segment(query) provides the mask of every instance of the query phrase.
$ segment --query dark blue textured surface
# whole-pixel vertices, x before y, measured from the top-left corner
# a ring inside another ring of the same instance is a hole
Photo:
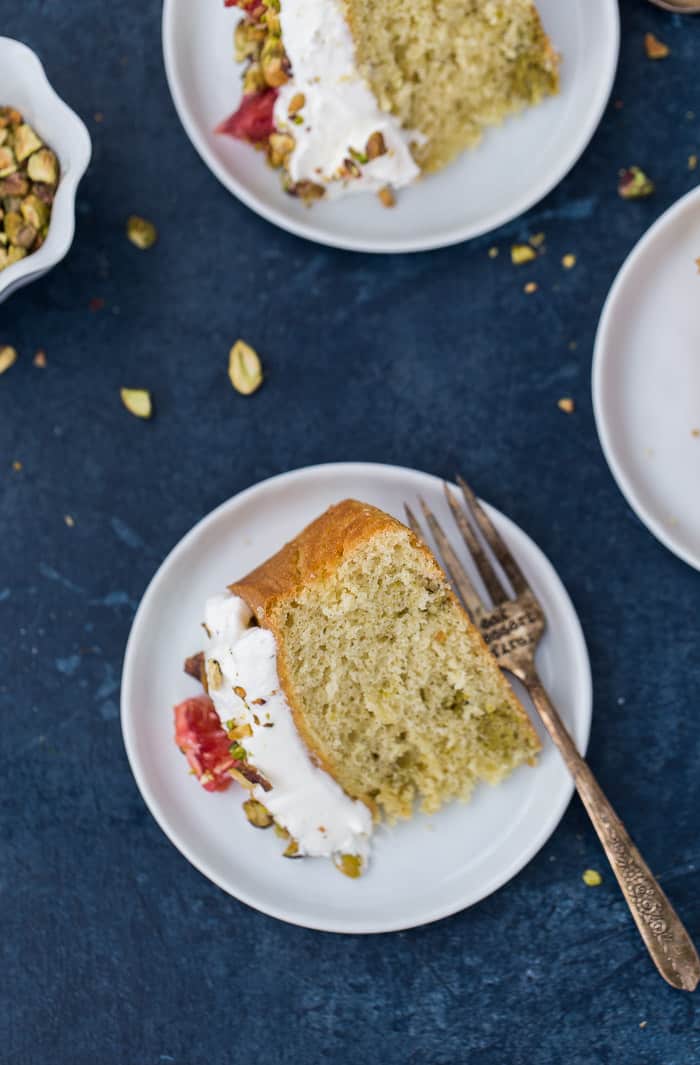
[[[526,217],[489,237],[436,254],[378,259],[325,250],[278,232],[233,200],[196,158],[173,112],[162,71],[157,0],[127,6],[35,0],[12,6],[5,0],[0,27],[38,50],[56,87],[85,117],[94,139],[94,160],[79,195],[77,240],[65,264],[0,308],[0,342],[16,345],[22,358],[0,381],[0,702],[3,736],[1,894],[0,1061],[9,1065],[205,1065],[248,1061],[271,1065],[385,1061],[389,1065],[689,1065],[700,1060],[700,998],[666,988],[649,963],[577,799],[552,839],[516,880],[468,912],[425,929],[373,938],[331,936],[285,926],[239,905],[202,878],[167,841],[145,810],[126,763],[118,720],[120,661],[135,606],[160,559],[198,518],[228,496],[270,474],[321,460],[366,459],[409,465],[446,475],[463,468],[482,494],[521,523],[552,559],[576,602],[590,647],[596,694],[590,761],[696,938],[700,939],[698,575],[659,546],[631,513],[610,477],[597,442],[588,392],[592,342],[604,296],[624,256],[655,217],[697,181],[686,160],[700,149],[700,23],[666,16],[637,0],[624,1],[622,58],[614,99],[588,152],[560,187]],[[228,347],[239,334],[264,354],[267,384],[252,400],[235,395],[224,377]],[[616,170],[634,162],[646,167],[659,184],[655,198],[625,205],[616,196]],[[132,419],[119,404],[118,388],[142,384],[154,390],[158,415],[149,425]],[[162,239],[147,255],[125,242],[123,221],[133,210],[155,220]],[[548,251],[533,267],[512,268],[506,251],[513,238],[545,231]],[[649,28],[671,45],[672,57],[654,65],[644,58],[642,36]],[[589,865],[605,873],[600,889],[585,888],[580,875]],[[576,414],[566,417],[555,404],[566,393],[576,398]],[[49,367],[33,368],[31,355],[45,347]],[[559,263],[568,251],[579,259],[569,273]],[[539,282],[535,296],[522,293],[527,279]]]

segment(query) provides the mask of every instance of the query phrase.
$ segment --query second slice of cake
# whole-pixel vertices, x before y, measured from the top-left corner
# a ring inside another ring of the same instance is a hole
[[[368,504],[347,500],[332,507],[269,560],[207,604],[205,624],[211,640],[205,652],[205,673],[210,697],[230,745],[222,742],[216,769],[225,785],[227,772],[249,787],[266,815],[291,837],[291,856],[307,854],[333,856],[345,871],[357,870],[366,857],[373,820],[410,817],[416,805],[432,813],[451,800],[468,798],[478,780],[496,783],[521,764],[532,761],[541,746],[532,725],[427,548],[402,523]]]

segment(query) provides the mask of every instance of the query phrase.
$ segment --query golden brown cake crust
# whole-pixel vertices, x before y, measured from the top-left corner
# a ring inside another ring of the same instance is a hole
[[[316,579],[329,575],[341,562],[344,555],[379,532],[396,529],[405,530],[401,522],[373,506],[350,498],[332,506],[305,528],[301,533],[248,575],[230,586],[230,591],[244,600],[253,612],[261,625],[269,628],[274,607],[282,600],[290,598]],[[434,559],[421,542],[414,537],[415,544],[422,549],[435,566]]]

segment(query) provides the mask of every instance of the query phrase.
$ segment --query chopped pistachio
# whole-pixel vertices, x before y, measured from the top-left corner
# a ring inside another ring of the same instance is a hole
[[[516,265],[521,265],[531,261],[537,257],[537,253],[530,245],[524,244],[516,244],[511,247],[511,262]]]
[[[16,361],[18,356],[15,348],[6,344],[5,346],[0,346],[0,374],[2,374],[8,370]]]
[[[288,839],[290,838],[288,830],[282,826],[275,822],[274,827],[274,831],[276,836],[283,839]]]
[[[31,126],[26,123],[22,123],[15,131],[13,141],[14,150],[18,162],[22,162],[26,159],[33,153],[42,147],[43,143]]]
[[[628,199],[645,198],[653,194],[655,190],[655,186],[652,180],[637,166],[632,166],[621,171],[619,176],[618,191],[619,195],[624,199]]]
[[[380,201],[385,208],[390,208],[394,206],[396,202],[394,194],[392,190],[389,186],[385,186],[379,190],[378,195]]]
[[[336,868],[349,878],[357,878],[361,876],[362,870],[362,860],[360,856],[349,854],[341,854],[334,861]]]
[[[28,250],[32,245],[37,235],[37,229],[23,219],[21,213],[12,211],[6,214],[3,220],[4,229],[9,239],[10,243],[18,247]]]
[[[273,88],[278,88],[289,80],[287,71],[288,65],[283,45],[279,37],[269,34],[263,45],[260,57],[261,68],[266,84]]]
[[[294,94],[288,105],[288,114],[290,117],[294,115],[303,108],[306,102],[306,98],[304,94],[300,92]]]
[[[251,724],[245,723],[240,725],[235,725],[227,731],[228,738],[232,740],[239,740],[253,736]]]
[[[127,410],[135,416],[142,419],[149,419],[152,415],[152,401],[150,391],[142,389],[137,389],[121,388],[120,393],[121,399]]]
[[[365,148],[365,152],[368,159],[371,160],[386,154],[387,150],[383,135],[380,131],[375,131],[370,136],[367,141]]]
[[[299,846],[296,840],[292,839],[284,851],[283,856],[287,858],[300,858],[304,856],[299,853]]]
[[[356,149],[350,146],[348,150],[350,156],[355,162],[365,166],[369,161],[369,157],[365,152],[361,152]]]
[[[8,248],[7,255],[7,266],[10,266],[23,259],[27,256],[27,249],[21,246],[12,246]]]
[[[43,148],[30,156],[27,163],[27,172],[29,177],[32,181],[44,183],[52,186],[57,184],[59,174],[58,161],[54,152],[47,148]]]
[[[130,242],[140,249],[145,250],[150,248],[155,244],[158,235],[156,227],[149,221],[138,216],[132,215],[127,219],[127,235]]]
[[[266,829],[272,826],[273,822],[272,816],[262,803],[254,799],[249,799],[243,803],[243,809],[248,822],[256,828]]]
[[[12,198],[16,197],[20,199],[28,194],[29,190],[29,182],[26,176],[20,171],[16,171],[0,181],[0,196],[4,199]]]
[[[253,62],[248,67],[243,76],[243,91],[245,95],[256,93],[262,91],[266,86],[261,67],[259,63]]]
[[[48,224],[50,216],[50,210],[47,204],[46,204],[35,195],[31,194],[24,198],[21,207],[21,213],[24,219],[37,230]]]
[[[272,166],[282,166],[295,147],[295,143],[294,139],[291,135],[283,133],[273,133],[269,136],[268,143],[268,158]]]
[[[239,742],[233,742],[229,747],[229,752],[233,758],[239,761],[245,761],[247,758],[247,753],[243,747]]]
[[[238,23],[234,32],[234,57],[236,62],[244,62],[247,58],[257,56],[261,48],[266,35],[264,28],[245,19]]]
[[[600,886],[602,883],[602,876],[598,871],[591,869],[586,869],[582,875],[582,879],[587,886]]]
[[[17,161],[11,147],[3,145],[0,149],[0,178],[4,178],[17,171]]]
[[[260,359],[256,351],[244,341],[239,339],[230,350],[228,374],[234,388],[243,395],[250,395],[260,387],[263,381],[263,373]]]
[[[213,659],[207,659],[206,663],[207,691],[216,691],[222,686],[223,680],[223,675],[219,663]]]

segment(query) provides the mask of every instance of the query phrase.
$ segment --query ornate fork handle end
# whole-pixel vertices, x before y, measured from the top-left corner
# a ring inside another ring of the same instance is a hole
[[[641,936],[659,972],[669,984],[680,990],[694,991],[700,981],[700,956],[676,912],[639,852],[584,759],[579,754],[572,739],[538,678],[526,677],[525,682],[535,705],[553,741],[560,751],[575,781],[577,789],[604,849]]]

